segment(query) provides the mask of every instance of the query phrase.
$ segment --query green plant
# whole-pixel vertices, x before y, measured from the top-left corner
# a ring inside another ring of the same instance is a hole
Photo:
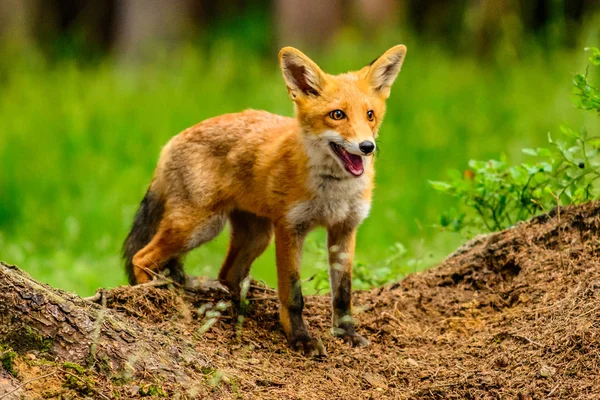
[[[141,397],[151,396],[156,397],[164,397],[166,396],[164,391],[161,386],[160,386],[156,384],[146,384],[148,385],[144,385],[139,388],[138,393]]]
[[[360,260],[355,260],[353,267],[353,274],[352,279],[353,289],[364,290],[383,285],[400,280],[407,273],[422,269],[422,259],[407,258],[408,251],[404,245],[400,243],[396,243],[388,249],[388,256],[380,260],[368,263]],[[317,256],[317,260],[318,272],[311,279],[317,291],[330,289],[327,259],[327,250],[323,241],[307,240],[307,251]]]
[[[500,160],[478,161],[473,160],[469,162],[469,169],[462,174],[456,170],[449,171],[450,182],[430,181],[434,189],[457,198],[459,206],[443,213],[440,222],[441,226],[456,231],[465,231],[469,233],[502,230],[543,210],[548,210],[559,204],[573,204],[595,199],[599,196],[598,178],[600,178],[600,136],[589,136],[585,129],[577,131],[562,125],[560,137],[555,141],[548,133],[549,147],[522,150],[527,155],[537,157],[537,161],[514,165],[510,165],[504,156]],[[593,111],[600,116],[600,90],[589,82],[588,71],[584,74],[577,74],[574,79],[573,102],[576,107],[584,110]],[[590,48],[593,55],[589,58],[591,65],[600,66],[600,49]]]
[[[85,369],[84,367],[76,363],[68,362],[64,362],[63,364],[63,368],[67,369],[71,369],[79,374],[84,374],[86,370]]]
[[[588,78],[589,66],[585,74],[576,74],[574,81],[574,85],[575,103],[577,107],[586,110],[593,110],[600,114],[600,89],[590,84]],[[600,49],[593,47],[585,49],[592,52],[592,54],[589,58],[590,63],[594,66],[600,66]]]
[[[17,373],[13,365],[14,360],[17,354],[10,348],[4,346],[0,344],[0,365],[10,374],[16,377]]]
[[[203,317],[203,325],[198,329],[196,333],[196,337],[200,337],[210,329],[219,319],[224,311],[230,306],[229,303],[223,301],[219,301],[213,309],[213,303],[206,303],[199,307],[196,311],[198,316]]]

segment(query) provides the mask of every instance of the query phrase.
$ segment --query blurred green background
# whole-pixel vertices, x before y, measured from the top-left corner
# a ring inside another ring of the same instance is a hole
[[[401,42],[409,47],[405,64],[393,88],[380,138],[375,196],[371,215],[359,230],[357,259],[366,264],[392,256],[401,242],[408,248],[407,257],[419,260],[399,270],[400,275],[431,265],[454,249],[463,239],[436,228],[441,213],[454,201],[433,191],[426,181],[444,179],[448,168],[465,169],[469,159],[497,158],[501,153],[518,162],[521,148],[544,144],[548,132],[558,132],[561,123],[598,130],[598,122],[574,110],[570,100],[571,77],[586,67],[584,47],[600,43],[600,8],[597,1],[540,0],[436,1],[400,0],[281,0],[265,1],[153,0],[69,1],[1,0],[0,9],[0,259],[18,265],[44,282],[89,296],[96,288],[125,284],[119,253],[136,209],[150,181],[161,147],[176,133],[204,119],[220,114],[254,108],[289,115],[294,113],[277,66],[277,51],[282,44],[300,47],[331,74],[362,67],[390,47]],[[187,273],[215,276],[224,257],[228,235],[225,231],[217,240],[189,254],[186,264]],[[324,262],[319,243],[324,242],[324,232],[318,231],[310,236],[303,264],[303,277],[312,276]],[[275,285],[274,251],[271,247],[254,265],[253,276]]]

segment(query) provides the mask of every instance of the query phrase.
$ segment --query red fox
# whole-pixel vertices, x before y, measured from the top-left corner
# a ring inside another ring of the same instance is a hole
[[[232,228],[228,252],[217,277],[234,293],[239,293],[241,282],[248,276],[252,262],[268,247],[274,235],[275,241],[281,325],[291,347],[308,355],[326,355],[321,341],[310,336],[302,316],[304,303],[300,281],[300,264],[303,242],[307,234],[318,225],[327,228],[333,315],[333,333],[355,346],[365,346],[369,342],[356,332],[351,314],[351,278],[357,228],[369,213],[373,186],[375,141],[385,113],[385,103],[405,57],[406,46],[397,45],[360,70],[334,76],[323,72],[318,65],[297,49],[285,46],[279,53],[279,62],[288,93],[295,106],[295,119],[261,111],[251,110],[211,118],[185,130],[171,139],[163,149],[151,184],[136,214],[131,231],[124,244],[123,251],[130,284],[148,282],[162,270],[169,269],[171,278],[181,283],[185,281],[181,258],[187,252],[215,238],[228,220]]]

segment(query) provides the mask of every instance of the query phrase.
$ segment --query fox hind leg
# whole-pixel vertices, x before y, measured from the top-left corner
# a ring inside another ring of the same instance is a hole
[[[137,284],[148,282],[156,274],[162,270],[165,266],[170,267],[173,262],[177,262],[175,274],[183,275],[182,265],[179,260],[180,256],[198,246],[211,240],[221,232],[225,223],[225,217],[220,214],[212,214],[204,213],[204,217],[196,218],[190,216],[199,215],[197,209],[186,214],[181,212],[177,215],[165,216],[152,240],[133,257],[133,272]]]
[[[273,235],[273,227],[272,222],[268,219],[263,217],[259,217],[251,213],[235,210],[229,214],[229,218],[231,226],[231,234],[228,252],[219,274],[219,281],[226,286],[233,292],[239,292],[241,283],[248,275],[253,261],[264,252],[270,243]]]

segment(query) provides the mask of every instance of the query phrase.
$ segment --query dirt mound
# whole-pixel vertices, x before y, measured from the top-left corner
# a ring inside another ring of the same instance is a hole
[[[548,398],[589,399],[600,398],[600,202],[574,207],[561,208],[505,231],[476,238],[431,270],[410,276],[401,282],[366,292],[355,292],[354,300],[360,332],[372,343],[365,349],[352,349],[331,335],[329,297],[309,295],[306,299],[306,316],[311,332],[321,337],[329,355],[323,359],[308,359],[289,350],[278,324],[276,291],[257,284],[251,286],[244,318],[239,318],[238,308],[217,286],[184,293],[162,288],[119,288],[105,292],[106,305],[134,323],[148,329],[161,330],[171,338],[192,343],[206,361],[197,374],[202,377],[195,388],[185,387],[181,382],[161,380],[160,371],[149,370],[126,381],[92,366],[88,379],[95,382],[96,391],[78,382],[83,389],[61,386],[75,399],[84,388],[93,399],[100,391],[107,397],[136,398],[141,395],[174,398],[266,398],[289,399],[364,398],[429,399]],[[31,374],[32,362],[14,361],[14,367],[20,380],[12,382],[14,387],[36,374],[42,375],[52,368],[37,365],[35,374]],[[23,388],[20,393],[40,396],[35,384]],[[0,368],[0,399],[5,374]],[[23,354],[22,360],[36,358],[35,354]],[[66,379],[63,368],[54,378]]]

